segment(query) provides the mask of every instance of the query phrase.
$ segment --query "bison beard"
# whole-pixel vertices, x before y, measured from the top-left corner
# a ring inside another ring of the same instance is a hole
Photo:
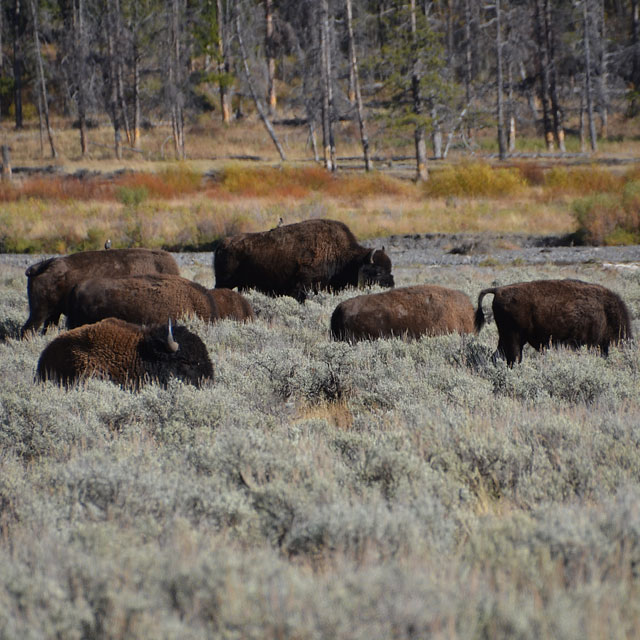
[[[175,327],[173,331],[174,343],[167,338],[167,324],[142,327],[112,318],[97,323],[83,326],[61,334],[42,351],[37,368],[37,377],[41,380],[53,380],[68,385],[84,377],[93,376],[110,380],[125,387],[138,389],[147,382],[154,381],[165,387],[172,376],[199,387],[204,380],[213,378],[213,368],[205,345],[199,337],[183,327]]]
[[[350,286],[373,284],[390,287],[394,284],[391,268],[391,262],[384,250],[374,250],[361,246],[345,224],[331,220],[311,220],[275,228],[265,232],[242,234],[229,238],[222,242],[215,252],[214,261],[216,288],[243,289],[253,288],[273,296],[285,295],[293,297],[303,303],[309,290],[316,292],[320,289],[338,290]]]
[[[154,273],[161,273],[179,275],[179,268],[173,257],[165,251],[144,249],[111,249],[107,251],[88,251],[45,260],[31,266],[26,270],[30,315],[21,331],[22,338],[30,330],[36,331],[44,324],[43,333],[49,326],[58,324],[60,316],[66,313],[66,302],[68,294],[75,285],[89,278]]]
[[[331,332],[334,339],[355,341],[365,339],[395,336],[406,336],[416,338],[423,335],[438,335],[455,332],[470,333],[474,330],[473,307],[470,299],[463,292],[433,285],[420,285],[400,288],[382,293],[358,296],[344,301],[337,306],[331,317]]]
[[[575,348],[585,345],[599,348],[603,355],[607,355],[610,344],[632,336],[629,310],[618,295],[602,286],[575,280],[542,280],[486,289],[480,292],[475,319],[476,330],[480,331],[485,321],[482,306],[483,296],[494,293],[493,311],[499,335],[499,340],[496,354],[505,358],[510,367],[516,360],[521,363],[523,346],[527,343],[539,351],[548,346],[566,345]]]

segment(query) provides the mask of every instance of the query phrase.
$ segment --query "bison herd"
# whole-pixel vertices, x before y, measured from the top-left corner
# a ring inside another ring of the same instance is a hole
[[[210,323],[225,318],[248,322],[256,317],[250,304],[240,292],[253,288],[272,296],[287,295],[303,303],[310,292],[376,284],[390,289],[380,293],[359,295],[339,303],[331,316],[330,329],[333,339],[351,341],[398,336],[415,338],[457,332],[462,334],[480,331],[485,321],[482,305],[484,295],[493,294],[493,313],[500,337],[494,357],[504,357],[509,366],[522,359],[522,348],[528,343],[538,350],[557,345],[597,347],[604,356],[611,344],[631,337],[630,313],[618,295],[601,286],[576,280],[547,280],[512,284],[480,291],[476,312],[466,293],[430,284],[395,288],[390,259],[383,248],[372,249],[361,246],[347,226],[340,222],[322,219],[281,226],[269,231],[236,235],[221,242],[214,256],[215,289],[209,289],[180,276],[178,265],[170,254],[160,250],[128,249],[81,252],[40,262],[26,269],[30,314],[20,335],[59,323],[60,315],[66,315],[68,331],[59,335],[42,351],[37,368],[38,378],[68,384],[87,376],[101,377],[135,389],[151,379],[165,385],[172,376],[198,386],[213,376],[212,364],[203,341],[185,327],[173,324],[183,315],[195,315]]]

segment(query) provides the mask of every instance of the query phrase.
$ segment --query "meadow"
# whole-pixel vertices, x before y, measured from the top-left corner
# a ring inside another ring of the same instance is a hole
[[[253,324],[185,322],[204,339],[214,364],[215,381],[201,390],[173,381],[165,390],[152,384],[135,394],[104,381],[88,380],[70,390],[33,382],[38,355],[59,330],[20,341],[14,337],[28,314],[24,268],[3,265],[0,286],[0,418],[0,638],[289,638],[294,639],[451,638],[635,638],[640,632],[640,354],[636,340],[612,349],[607,359],[587,350],[525,351],[523,363],[511,369],[490,359],[498,338],[492,322],[477,336],[382,340],[351,345],[329,340],[329,318],[336,305],[357,291],[314,295],[305,304],[248,293],[259,318]],[[482,287],[538,278],[577,277],[615,289],[630,307],[635,335],[640,334],[640,271],[607,269],[596,262],[582,265],[431,266],[415,263],[394,269],[397,286],[428,282],[463,289],[474,301]],[[212,287],[211,264],[183,265],[183,275]]]

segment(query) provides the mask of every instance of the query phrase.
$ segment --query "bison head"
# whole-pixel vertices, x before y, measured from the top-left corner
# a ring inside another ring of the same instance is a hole
[[[358,282],[359,286],[363,286],[378,285],[382,287],[394,287],[394,279],[391,273],[391,261],[383,248],[378,250],[373,249],[366,255],[365,260],[358,272]]]
[[[202,382],[213,377],[213,368],[206,347],[200,338],[185,327],[177,326],[167,334],[167,327],[160,325],[148,333],[140,343],[138,348],[140,357],[144,364],[145,372],[150,379],[157,380],[161,385],[166,385],[170,377],[176,377],[196,386],[201,386]]]

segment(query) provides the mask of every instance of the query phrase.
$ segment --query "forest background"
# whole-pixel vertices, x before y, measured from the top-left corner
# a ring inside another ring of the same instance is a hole
[[[332,0],[310,1],[126,0],[3,1],[0,17],[0,114],[5,180],[0,187],[3,229],[0,246],[4,251],[59,252],[100,247],[108,235],[116,246],[146,245],[211,248],[222,235],[315,216],[330,216],[349,221],[361,237],[432,231],[511,231],[576,234],[573,241],[628,244],[640,238],[636,202],[637,113],[640,109],[640,23],[637,1],[590,0],[553,2],[546,0],[448,1]]]

